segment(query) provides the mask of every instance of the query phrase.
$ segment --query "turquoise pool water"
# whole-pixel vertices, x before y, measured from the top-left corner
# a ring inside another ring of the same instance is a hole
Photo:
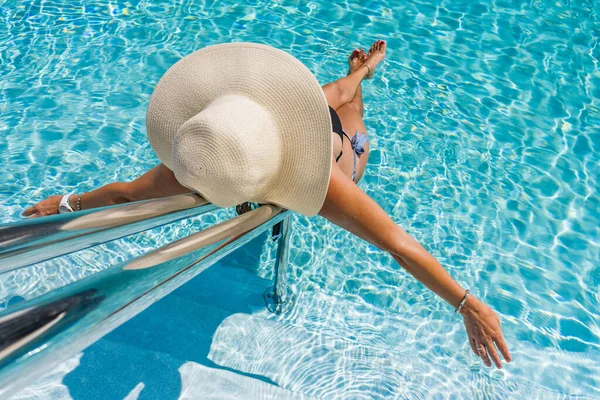
[[[323,84],[345,74],[347,54],[357,46],[367,47],[378,38],[388,42],[388,58],[363,87],[372,150],[366,174],[360,186],[445,265],[455,278],[498,311],[515,361],[501,371],[488,370],[470,354],[461,322],[445,304],[393,263],[393,259],[319,218],[295,218],[290,272],[299,300],[293,312],[282,317],[254,314],[235,315],[220,324],[214,335],[210,358],[216,365],[262,377],[286,389],[322,398],[454,397],[517,398],[557,398],[568,394],[600,398],[600,198],[598,193],[600,170],[600,47],[600,7],[594,1],[434,1],[403,3],[379,0],[358,4],[335,1],[290,2],[136,1],[125,2],[31,1],[0,1],[0,192],[1,222],[17,221],[22,208],[51,194],[88,190],[111,181],[132,179],[158,163],[145,137],[144,114],[153,86],[168,67],[183,56],[203,46],[230,41],[258,41],[286,50],[304,62]],[[165,243],[232,214],[230,210],[159,229],[0,277],[0,299],[5,303],[31,297]],[[265,252],[258,276],[269,277],[272,252]],[[289,340],[278,343],[256,340],[276,334]],[[244,268],[243,257],[234,262]]]

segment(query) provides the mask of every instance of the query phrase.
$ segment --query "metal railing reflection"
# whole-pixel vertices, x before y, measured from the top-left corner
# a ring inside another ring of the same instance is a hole
[[[195,193],[169,197],[82,211],[27,220],[0,226],[0,273],[10,271],[126,236],[183,219],[213,211],[217,208]]]
[[[275,313],[288,310],[294,297],[285,287],[285,273],[289,235],[289,217],[291,212],[272,205],[263,206],[157,249],[130,261],[104,269],[100,272],[34,299],[16,304],[0,313],[0,398],[8,397],[30,382],[31,378],[39,376],[80,351],[192,278],[226,255],[250,241],[273,226],[282,222],[275,283],[270,300],[266,299],[268,308]],[[85,222],[91,213],[68,220],[56,219],[57,226],[74,228],[78,236],[54,232],[36,236],[37,243],[33,245],[23,241],[22,236],[14,235],[15,241],[6,240],[2,242],[9,253],[26,249],[54,248],[57,244],[76,240],[80,237],[97,235],[103,241],[110,236],[102,230],[118,229],[118,222],[98,223],[99,231],[94,231],[93,223],[97,222],[97,215]],[[207,204],[190,202],[192,214],[197,215],[208,211]],[[180,218],[179,211],[175,210],[168,214],[155,214],[160,218]],[[134,224],[144,220],[131,217]],[[82,241],[71,247],[84,246]],[[92,245],[87,241],[85,247]]]

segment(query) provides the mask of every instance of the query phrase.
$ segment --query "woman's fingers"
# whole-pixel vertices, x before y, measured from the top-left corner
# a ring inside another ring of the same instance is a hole
[[[60,201],[63,197],[60,195],[55,195],[47,198],[39,202],[33,206],[26,209],[21,213],[21,216],[26,218],[30,217],[32,218],[55,214],[59,213],[58,212]]]
[[[489,340],[486,345],[488,354],[491,359],[499,370],[503,367],[502,366],[501,360],[497,352],[494,344],[493,341]]]
[[[30,218],[28,219],[39,217],[45,215],[44,211],[42,210],[36,205],[27,209],[21,213],[21,217],[26,218]]]
[[[505,342],[504,338],[502,333],[500,331],[500,333],[496,339],[495,338],[495,343],[498,349],[501,353],[504,358],[507,362],[512,362],[512,357]]]
[[[473,352],[476,356],[479,356],[479,353],[477,347],[477,343],[475,339],[473,337],[469,336],[469,343],[471,348]]]
[[[482,343],[478,343],[477,347],[478,353],[478,354],[482,359],[484,363],[487,367],[491,367],[492,364],[486,348]]]
[[[35,209],[34,207],[30,207],[22,212],[21,215],[23,217],[27,217],[31,215],[36,213]]]

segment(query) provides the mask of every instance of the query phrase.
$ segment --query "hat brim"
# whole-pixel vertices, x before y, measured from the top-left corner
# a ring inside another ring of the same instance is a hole
[[[331,170],[332,154],[331,120],[325,96],[316,78],[300,61],[287,53],[269,46],[252,43],[227,43],[203,48],[181,59],[165,73],[156,86],[151,98],[146,116],[147,133],[151,145],[158,157],[167,167],[172,168],[171,151],[174,138],[179,128],[187,121],[216,99],[227,94],[245,95],[265,108],[277,123],[281,137],[281,148],[272,149],[280,152],[281,165],[275,176],[271,191],[263,195],[264,202],[273,203],[305,215],[315,215],[322,207],[327,192]]]

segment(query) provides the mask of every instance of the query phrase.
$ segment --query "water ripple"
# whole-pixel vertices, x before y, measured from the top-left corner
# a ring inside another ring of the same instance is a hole
[[[345,74],[347,52],[358,46],[367,47],[375,39],[386,39],[390,51],[374,80],[364,84],[365,120],[371,139],[370,165],[360,186],[444,264],[454,277],[499,311],[516,361],[502,373],[490,373],[472,359],[448,307],[398,267],[389,256],[320,219],[295,218],[290,277],[304,304],[284,321],[288,325],[264,327],[261,338],[282,329],[292,354],[282,360],[258,343],[237,365],[222,352],[223,362],[243,370],[254,368],[286,388],[321,394],[328,398],[463,396],[487,398],[555,398],[572,395],[599,397],[600,316],[598,309],[600,242],[600,134],[600,86],[597,6],[591,1],[533,2],[420,0],[401,4],[391,0],[367,2],[269,2],[121,1],[102,4],[83,1],[0,1],[0,138],[2,222],[15,221],[24,207],[51,194],[87,190],[109,182],[132,179],[158,163],[145,137],[144,124],[145,109],[154,85],[167,68],[183,56],[203,46],[230,41],[259,41],[291,52],[325,83]],[[3,304],[38,295],[177,238],[232,214],[225,212],[165,227],[0,276],[0,294]],[[271,278],[275,246],[266,244],[257,273]],[[253,336],[241,330],[248,343],[234,343],[232,349],[250,345]],[[229,336],[239,331],[238,322],[219,335]]]

